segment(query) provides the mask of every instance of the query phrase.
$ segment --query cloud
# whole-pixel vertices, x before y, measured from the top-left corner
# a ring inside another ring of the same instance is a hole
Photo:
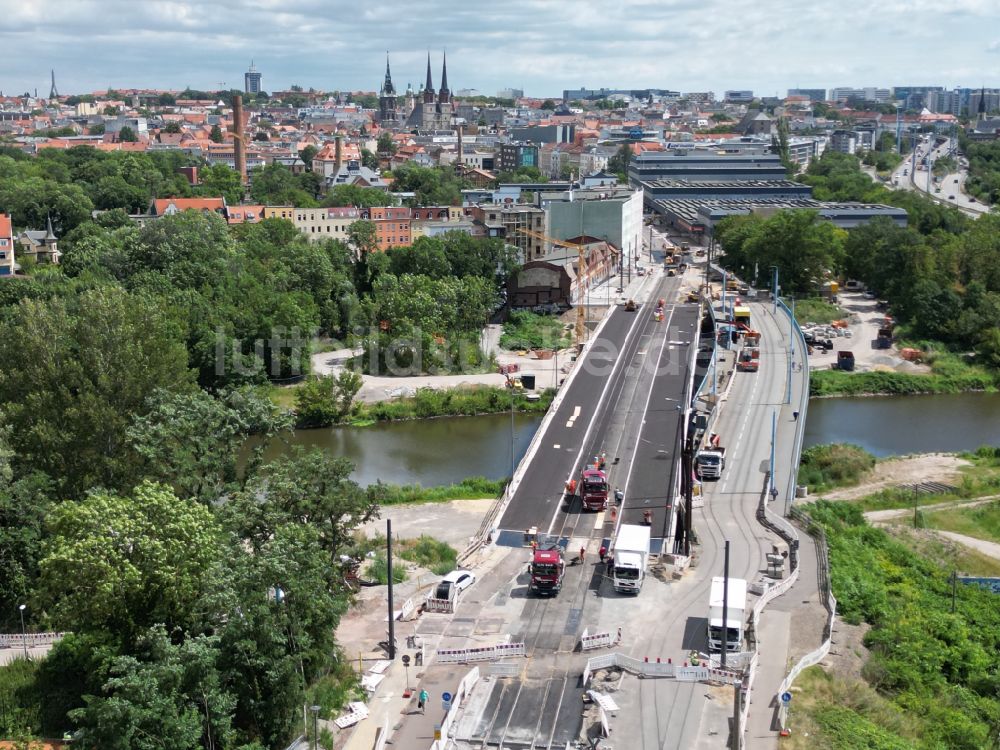
[[[523,87],[531,95],[558,95],[564,88],[612,86],[722,91],[727,88],[751,88],[769,94],[796,86],[956,84],[944,62],[962,60],[958,74],[992,69],[1000,7],[994,0],[842,0],[835,4],[780,0],[754,4],[729,0],[573,0],[505,0],[501,4],[456,3],[452,0],[383,0],[376,4],[351,4],[319,0],[71,0],[0,0],[0,46],[34,52],[7,57],[0,76],[2,90],[47,89],[48,68],[55,68],[61,92],[117,87],[239,86],[251,57],[263,74],[265,90],[285,89],[293,83],[325,89],[377,89],[388,49],[397,86],[423,81],[427,49],[432,51],[435,83],[439,80],[441,50],[448,48],[450,86],[491,92],[505,86]]]

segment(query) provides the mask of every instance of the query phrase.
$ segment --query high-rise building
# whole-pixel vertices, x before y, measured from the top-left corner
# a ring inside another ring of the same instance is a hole
[[[251,61],[250,69],[245,74],[245,93],[252,94],[257,94],[261,92],[262,73],[256,71],[253,61]]]

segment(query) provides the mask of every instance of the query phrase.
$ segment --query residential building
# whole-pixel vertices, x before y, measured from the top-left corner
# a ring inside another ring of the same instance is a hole
[[[575,142],[576,128],[576,123],[560,123],[560,124],[528,126],[510,129],[510,136],[513,141],[526,141],[538,144],[553,143],[571,143]]]
[[[516,142],[507,144],[500,144],[497,150],[495,160],[496,172],[514,172],[521,168],[528,167],[539,168],[538,145]]]
[[[0,213],[0,277],[9,277],[14,275],[16,267],[15,256],[15,249],[13,235],[11,218],[6,214]]]
[[[804,88],[793,88],[787,90],[787,97],[806,97],[812,102],[824,101],[826,97],[826,89]]]
[[[831,132],[829,148],[834,151],[847,154],[856,154],[861,148],[861,139],[860,134],[852,130],[839,129]]]
[[[32,258],[37,264],[58,264],[61,257],[61,253],[58,248],[58,242],[53,230],[50,217],[47,221],[46,230],[24,230],[17,237],[17,254],[21,259]],[[2,233],[2,226],[0,226],[0,233]]]
[[[944,91],[943,87],[939,86],[902,86],[893,88],[893,97],[902,104],[903,109],[910,110],[920,110],[928,106],[928,95],[932,92]]]
[[[523,97],[524,93],[522,89],[514,88],[505,88],[499,90],[496,95],[499,99],[511,99],[515,100]]]
[[[411,209],[404,207],[372,207],[362,210],[362,218],[369,220],[375,225],[378,244],[379,249],[384,251],[392,247],[408,246],[412,244],[411,225]]]
[[[475,236],[482,235],[482,230],[470,219],[454,221],[448,220],[422,220],[412,219],[411,224],[411,237],[414,242],[420,237],[435,237],[452,231],[456,231]]]
[[[263,211],[264,218],[276,218],[285,219],[293,223],[299,231],[306,235],[312,243],[325,239],[332,239],[347,242],[350,226],[362,216],[358,208],[349,207],[305,208],[286,206],[264,206]]]
[[[871,87],[853,88],[855,87],[837,87],[830,90],[830,100],[836,102],[844,102],[849,100],[874,101],[872,102],[884,103],[890,101],[893,97],[892,90],[887,88]]]
[[[262,74],[256,70],[253,61],[251,61],[250,69],[244,74],[245,86],[245,93],[252,94],[257,94],[261,92],[262,88]]]
[[[154,199],[147,212],[151,218],[156,218],[176,214],[186,210],[194,210],[204,214],[215,213],[224,216],[226,212],[226,206],[224,197],[216,198],[168,198]]]

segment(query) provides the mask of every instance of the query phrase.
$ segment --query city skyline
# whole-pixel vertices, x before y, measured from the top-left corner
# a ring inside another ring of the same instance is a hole
[[[752,8],[731,0],[654,2],[630,0],[609,8],[606,3],[580,0],[568,14],[564,5],[536,0],[512,0],[501,7],[455,8],[439,0],[405,4],[390,0],[347,17],[318,0],[188,2],[136,5],[115,0],[38,0],[30,4],[0,0],[5,19],[0,39],[8,49],[42,49],[46,52],[10,58],[0,79],[0,87],[7,95],[49,88],[49,69],[55,69],[61,94],[82,93],[109,88],[240,88],[252,58],[263,77],[263,91],[283,90],[296,83],[307,88],[376,91],[383,75],[385,50],[389,49],[397,89],[420,86],[428,49],[436,55],[447,49],[454,89],[475,89],[489,96],[506,87],[522,88],[527,96],[557,96],[566,88],[672,88],[686,91],[752,89],[758,96],[783,95],[788,88],[915,85],[987,87],[1000,62],[1000,9],[983,0],[899,0],[877,6],[849,0],[833,8],[786,0]]]

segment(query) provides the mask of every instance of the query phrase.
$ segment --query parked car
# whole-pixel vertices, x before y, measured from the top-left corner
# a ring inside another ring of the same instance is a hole
[[[450,599],[458,593],[465,590],[475,582],[475,574],[470,571],[458,569],[449,573],[438,583],[435,596],[440,599]]]
[[[950,200],[955,200],[956,198],[957,197],[953,194],[951,195],[949,195],[948,198]]]

